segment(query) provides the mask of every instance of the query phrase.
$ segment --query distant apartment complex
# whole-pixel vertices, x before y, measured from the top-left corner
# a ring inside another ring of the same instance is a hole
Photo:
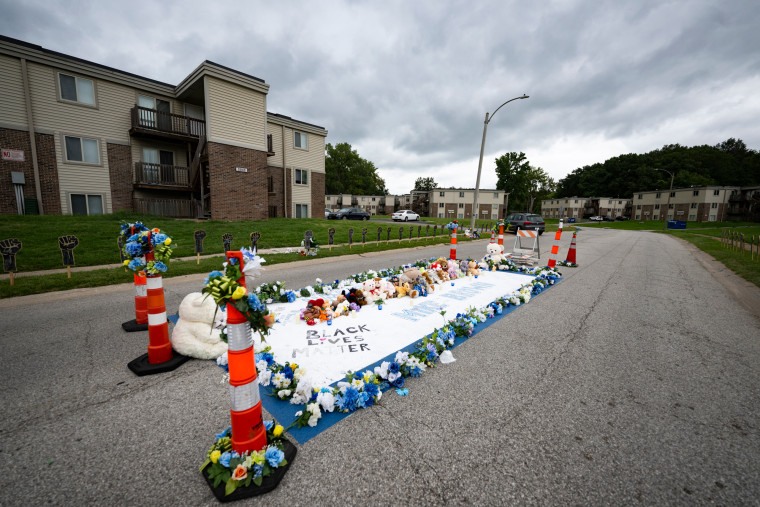
[[[415,190],[408,194],[381,196],[366,196],[346,194],[325,196],[325,203],[326,207],[333,210],[347,207],[359,207],[372,214],[392,214],[395,210],[406,209],[411,209],[422,216],[426,217],[456,219],[469,219],[472,215],[474,196],[474,189],[443,188],[437,188],[429,191]],[[496,220],[504,216],[506,203],[506,195],[504,191],[498,190],[485,189],[479,191],[478,207],[479,211],[478,215],[480,219]]]
[[[581,219],[593,216],[608,216],[612,218],[630,215],[631,200],[605,197],[571,197],[567,198],[551,199],[542,200],[541,205],[541,215],[545,218],[572,218]]]
[[[266,111],[269,86],[261,79],[206,60],[176,86],[52,51],[39,46],[0,36],[0,69],[2,73],[0,136],[2,155],[0,167],[0,213],[97,214],[126,210],[180,217],[203,217],[226,220],[277,217],[322,217],[325,179],[325,138],[328,132],[322,127]]]

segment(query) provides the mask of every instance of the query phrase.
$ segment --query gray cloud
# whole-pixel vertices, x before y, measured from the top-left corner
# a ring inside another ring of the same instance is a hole
[[[756,127],[760,104],[755,92],[760,85],[760,11],[753,0],[627,1],[588,2],[561,0],[530,5],[523,2],[394,1],[381,3],[357,1],[267,3],[263,2],[69,2],[59,5],[37,0],[27,0],[23,4],[6,2],[0,32],[51,49],[170,83],[178,83],[205,58],[254,75],[270,83],[269,110],[328,128],[328,143],[349,142],[376,165],[393,193],[407,192],[417,177],[431,175],[443,186],[473,186],[485,115],[508,99],[526,93],[532,98],[504,106],[489,125],[482,186],[494,186],[493,158],[507,151],[521,151],[557,179],[576,168],[620,153],[649,151],[665,144],[715,144],[729,137],[742,138],[752,149],[760,149],[760,133]]]

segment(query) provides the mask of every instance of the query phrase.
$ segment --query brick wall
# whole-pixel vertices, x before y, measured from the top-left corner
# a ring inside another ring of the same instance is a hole
[[[324,218],[325,200],[325,174],[323,173],[311,172],[311,218]]]
[[[284,217],[284,180],[283,169],[280,167],[267,166],[267,176],[272,178],[273,186],[272,192],[268,192],[268,207],[276,207],[276,217]]]
[[[107,149],[111,194],[112,209],[114,212],[122,210],[133,211],[132,199],[133,187],[131,150],[130,146],[107,143]]]
[[[23,172],[25,177],[24,198],[36,198],[36,192],[30,139],[28,131],[0,128],[0,147],[24,151],[25,162],[20,162],[0,160],[0,214],[17,214],[17,206],[14,187],[11,182],[11,172]],[[54,139],[52,135],[36,133],[35,138],[37,149],[39,174],[43,205],[44,214],[61,214],[61,208]]]
[[[209,165],[209,182],[211,218],[217,220],[264,220],[268,219],[267,164],[266,152],[218,143],[209,142],[207,146]],[[246,173],[236,171],[237,167],[248,169]]]

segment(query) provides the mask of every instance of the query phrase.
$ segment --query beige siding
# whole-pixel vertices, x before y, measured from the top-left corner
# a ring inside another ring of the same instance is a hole
[[[299,130],[302,134],[308,135],[307,150],[294,147],[293,135],[293,131],[286,128],[286,148],[288,151],[286,155],[288,166],[324,173],[325,171],[325,137]]]
[[[69,193],[103,194],[103,213],[112,213],[110,194],[110,180],[107,162],[107,152],[106,141],[102,138],[98,138],[101,165],[88,165],[72,163],[65,163],[63,159],[62,135],[55,135],[56,157],[57,161],[62,214],[71,214]]]
[[[131,152],[133,163],[143,161],[143,148],[154,148],[160,150],[170,151],[174,153],[174,165],[184,167],[188,167],[187,156],[187,150],[186,145],[155,141],[151,139],[136,138],[132,139]]]
[[[292,186],[292,202],[291,206],[292,216],[295,217],[295,204],[307,204],[309,213],[310,214],[312,213],[314,205],[321,207],[321,203],[311,203],[311,189],[312,179],[309,175],[307,185],[299,185],[294,183]],[[290,170],[291,181],[295,182],[295,170]]]
[[[267,134],[272,134],[273,144],[274,156],[268,157],[268,164],[271,166],[282,167],[283,162],[282,143],[282,134],[283,128],[279,125],[267,123]],[[287,134],[287,129],[285,129]]]
[[[211,140],[266,151],[266,95],[247,88],[212,77],[206,76],[207,109],[208,115],[207,119],[208,135]]]
[[[27,117],[21,70],[21,61],[16,58],[0,55],[0,75],[2,75],[2,91],[0,94],[0,111],[2,111],[2,117],[0,120],[0,124],[7,126],[27,127]]]

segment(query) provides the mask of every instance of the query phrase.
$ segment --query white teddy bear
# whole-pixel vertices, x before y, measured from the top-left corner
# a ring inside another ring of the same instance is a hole
[[[199,359],[215,359],[228,350],[227,344],[220,339],[220,329],[214,329],[214,318],[216,305],[213,299],[197,292],[186,295],[179,307],[179,319],[172,332],[171,340],[173,348],[180,354]],[[217,310],[217,321],[223,312]]]
[[[487,245],[487,253],[483,260],[484,261],[479,264],[487,269],[487,261],[489,260],[493,261],[496,266],[503,260],[508,258],[503,255],[503,246],[499,245],[496,243],[491,243]]]
[[[367,304],[371,304],[382,297],[380,286],[378,279],[371,279],[366,281],[362,285],[362,291],[367,302]]]

